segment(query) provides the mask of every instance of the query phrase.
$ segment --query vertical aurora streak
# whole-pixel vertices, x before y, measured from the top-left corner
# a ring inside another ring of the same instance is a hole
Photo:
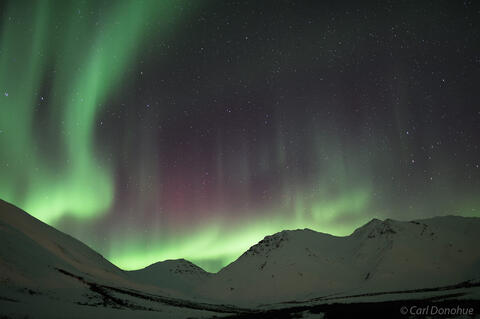
[[[467,4],[423,3],[411,8],[386,3],[378,6],[342,3],[328,6],[320,2],[265,2],[144,0],[104,1],[7,1],[0,4],[0,198],[17,205],[39,219],[89,244],[119,266],[131,270],[165,259],[186,258],[211,271],[218,271],[263,237],[284,229],[307,228],[342,236],[374,217],[408,219],[448,214],[479,216],[480,163],[478,97],[478,50],[480,23]]]
[[[111,168],[102,163],[94,149],[93,135],[96,117],[102,106],[124,76],[129,74],[125,72],[142,43],[142,33],[155,16],[154,12],[168,9],[170,3],[140,2],[135,3],[130,1],[116,2],[113,9],[106,16],[101,29],[92,31],[89,24],[95,22],[82,16],[82,12],[88,14],[90,9],[86,3],[78,9],[73,3],[65,4],[62,13],[70,14],[64,22],[65,32],[57,36],[65,41],[64,46],[49,38],[48,30],[60,25],[51,25],[50,21],[58,21],[53,5],[46,1],[35,3],[39,7],[30,11],[33,17],[25,16],[26,25],[12,23],[10,17],[18,14],[19,6],[7,8],[2,47],[8,49],[1,57],[2,70],[0,84],[9,93],[2,101],[1,125],[4,132],[1,145],[3,153],[11,156],[7,161],[9,168],[2,174],[11,174],[13,169],[15,175],[4,179],[0,188],[5,200],[16,203],[45,222],[52,223],[66,213],[81,218],[90,218],[106,212],[111,206],[114,193],[114,183]],[[50,107],[58,113],[53,114],[51,123],[61,130],[62,136],[52,148],[62,149],[66,164],[58,171],[58,167],[50,167],[42,156],[42,152],[35,143],[32,121],[38,101],[46,98],[50,101]],[[38,91],[47,72],[46,62],[52,55],[60,56],[54,66],[55,79],[45,98]],[[52,51],[48,46],[59,46],[59,51]],[[23,174],[28,175],[26,179],[16,177]],[[21,184],[11,186],[12,180]],[[25,168],[29,169],[28,173],[22,172]],[[29,27],[28,20],[34,21]],[[32,35],[29,30],[36,30]]]

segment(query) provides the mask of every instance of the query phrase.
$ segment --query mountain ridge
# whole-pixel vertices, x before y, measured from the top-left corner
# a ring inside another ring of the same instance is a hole
[[[365,295],[385,291],[414,291],[442,286],[452,287],[459,283],[480,279],[480,253],[474,244],[480,239],[480,218],[449,215],[405,221],[374,218],[346,236],[336,236],[309,229],[286,230],[267,236],[252,246],[234,261],[216,273],[209,273],[188,260],[182,259],[161,261],[135,271],[123,271],[83,243],[47,225],[11,204],[0,200],[0,238],[4,244],[0,248],[0,281],[7,284],[0,289],[0,297],[14,299],[23,296],[21,291],[48,296],[56,296],[64,290],[68,300],[91,304],[88,298],[92,293],[85,289],[85,283],[97,294],[94,300],[100,300],[107,297],[97,293],[108,290],[115,294],[119,291],[134,291],[158,295],[213,304],[232,304],[244,307],[256,307],[261,304],[283,303],[292,300],[315,300],[322,296],[332,295],[339,296]],[[30,261],[33,257],[36,261],[35,266]],[[98,285],[105,287],[99,290]]]

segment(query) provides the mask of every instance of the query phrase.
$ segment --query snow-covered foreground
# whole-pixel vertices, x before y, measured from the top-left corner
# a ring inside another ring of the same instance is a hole
[[[415,301],[472,304],[477,304],[480,299],[480,219],[449,216],[407,222],[373,220],[346,237],[337,237],[309,230],[284,231],[267,237],[217,274],[210,274],[186,260],[172,260],[157,263],[138,271],[123,271],[77,240],[43,223],[8,203],[0,200],[0,317],[65,318],[123,318],[183,318],[236,317],[321,317],[323,312],[332,315],[348,309],[358,312],[367,307],[394,310],[404,303]]]

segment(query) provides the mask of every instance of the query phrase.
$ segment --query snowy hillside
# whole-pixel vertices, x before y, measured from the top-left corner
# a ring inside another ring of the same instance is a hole
[[[0,200],[0,318],[22,318],[31,317],[33,313],[36,318],[127,318],[135,317],[158,318],[160,313],[165,317],[172,318],[203,317],[228,313],[232,309],[205,304],[197,304],[172,297],[167,289],[141,282],[136,282],[125,272],[116,267],[90,248],[79,241],[43,223],[10,204]]]
[[[213,274],[209,273],[192,263],[184,259],[180,259],[176,260],[167,260],[153,264],[141,270],[131,271],[128,272],[129,277],[137,282],[147,284],[158,286],[165,290],[167,289],[173,292],[182,293],[182,295],[192,298],[196,298],[198,296],[197,289],[203,285],[206,281],[210,279]]]
[[[235,261],[216,274],[208,273],[192,263],[183,259],[159,262],[137,271],[123,271],[81,242],[41,222],[8,203],[0,201],[0,317],[24,317],[35,313],[38,318],[63,318],[67,312],[71,318],[102,317],[128,318],[133,316],[141,318],[158,317],[160,312],[164,318],[184,318],[219,317],[232,314],[262,317],[263,310],[296,313],[300,310],[291,305],[301,305],[326,312],[339,310],[326,305],[332,302],[353,303],[388,301],[397,312],[395,300],[451,295],[466,299],[480,299],[480,250],[477,246],[480,241],[480,219],[449,216],[406,222],[374,219],[345,237],[338,237],[306,229],[280,232],[266,237],[247,251]]]
[[[6,202],[0,200],[0,239],[2,243],[0,247],[0,280],[3,284],[2,288],[18,285],[35,291],[39,289],[61,289],[77,285],[67,280],[57,280],[58,274],[57,268],[73,272],[78,272],[109,282],[122,282],[123,271],[109,262],[100,255],[79,241],[37,220],[31,216]]]
[[[366,270],[364,283],[360,286],[362,290],[410,289],[443,286],[480,278],[480,250],[477,245],[480,239],[480,219],[454,216],[446,216],[408,222],[400,222],[387,219],[383,222],[376,220],[354,232],[350,239],[357,244],[354,262],[360,265]]]
[[[265,239],[252,247],[234,262],[223,269],[208,282],[203,293],[214,298],[250,304],[269,303],[290,300],[300,300],[321,296],[342,294],[347,295],[369,292],[392,291],[437,287],[455,284],[468,280],[480,278],[480,250],[477,245],[480,240],[480,219],[450,216],[407,222],[388,220],[382,221],[375,219],[358,229],[351,236],[337,237],[309,230],[283,231]]]

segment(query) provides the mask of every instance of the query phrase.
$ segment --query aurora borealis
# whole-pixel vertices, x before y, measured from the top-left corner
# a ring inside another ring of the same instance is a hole
[[[333,4],[320,1],[138,1],[5,1],[0,4],[0,198],[13,203],[39,219],[83,241],[123,269],[136,269],[164,259],[185,258],[211,271],[217,271],[265,236],[285,229],[308,228],[337,235],[346,235],[372,218],[412,219],[449,214],[480,217],[480,96],[477,88],[480,81],[480,7],[471,1],[382,2],[357,3],[353,1]]]

